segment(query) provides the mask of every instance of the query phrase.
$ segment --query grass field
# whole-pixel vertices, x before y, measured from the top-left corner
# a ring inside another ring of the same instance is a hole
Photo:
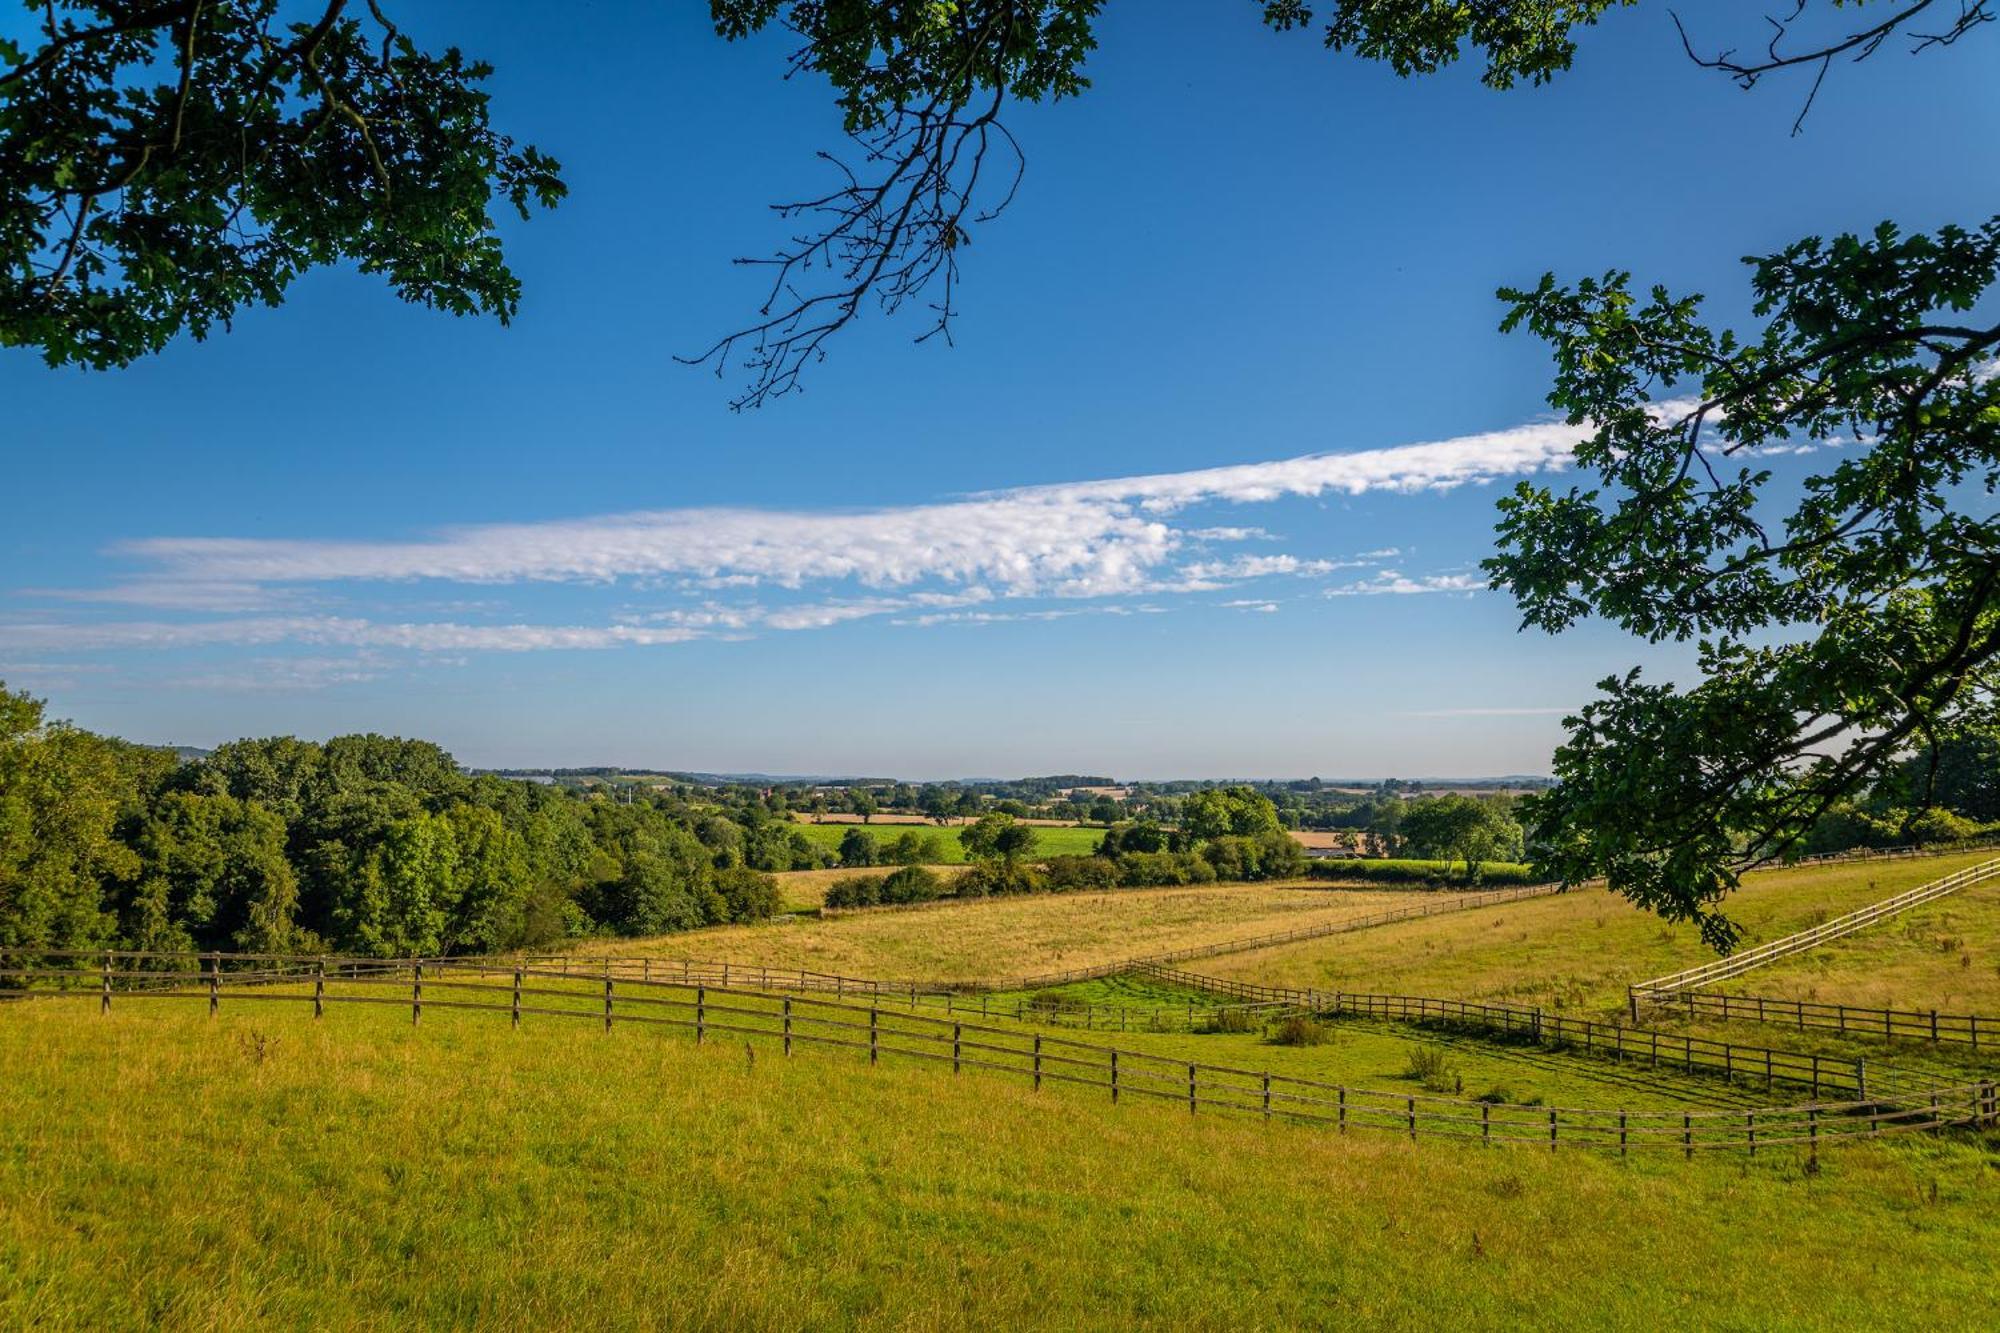
[[[842,839],[857,826],[875,838],[879,847],[884,847],[905,833],[934,838],[943,851],[942,864],[963,864],[966,858],[957,827],[940,827],[929,824],[902,823],[869,825],[796,823],[792,826],[818,845],[830,851],[837,850]],[[1034,855],[1089,855],[1095,851],[1104,834],[1103,828],[1080,826],[1036,826]]]
[[[1508,1001],[1610,1015],[1624,1007],[1628,984],[1713,959],[1692,926],[1670,925],[1602,889],[1578,889],[1570,893],[1204,961],[1202,972],[1273,985]],[[1728,904],[1728,913],[1744,927],[1746,945],[1773,939],[1988,858],[1990,851],[1931,858],[1847,863],[1755,872]],[[1763,985],[1761,971],[1742,979],[1741,986]]]
[[[812,1051],[792,1059],[640,1029],[601,1031],[440,1010],[415,1031],[397,1009],[336,1008],[318,1025],[293,1006],[206,1016],[199,1002],[160,1000],[98,1016],[88,1000],[0,1007],[0,1067],[8,1070],[8,1114],[0,1119],[0,1324],[9,1327],[487,1327],[974,1328],[1601,1327],[1724,1328],[1991,1327],[2000,1310],[1991,1264],[2000,1229],[2000,1181],[1986,1152],[1955,1137],[1854,1145],[1827,1153],[1814,1174],[1790,1151],[1694,1160],[1459,1146],[1237,1120],[968,1073]]]
[[[1973,886],[1842,939],[1742,975],[1714,988],[1724,991],[1875,1007],[2000,1016],[2000,881]]]
[[[827,888],[837,880],[854,876],[883,877],[893,872],[895,866],[861,869],[829,869],[783,872],[773,876],[780,888],[782,909],[788,911],[816,910],[823,905]],[[935,868],[941,876],[952,877],[962,872],[962,867],[940,866]]]
[[[998,898],[942,903],[918,909],[852,913],[823,920],[791,918],[755,925],[721,927],[645,939],[591,941],[578,952],[755,963],[886,979],[977,980],[1024,976],[1105,964],[1133,956],[1262,935],[1365,915],[1433,895],[1372,890],[1304,892],[1264,885],[1209,886]]]

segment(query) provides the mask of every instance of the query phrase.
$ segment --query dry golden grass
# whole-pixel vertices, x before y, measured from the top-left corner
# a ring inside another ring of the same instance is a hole
[[[1903,914],[1861,932],[1751,972],[1716,988],[1736,993],[1813,1000],[1864,1007],[2000,1016],[2000,882],[1977,885]]]
[[[592,941],[581,952],[753,963],[887,979],[956,980],[1000,979],[1095,966],[1139,955],[1247,938],[1362,916],[1426,897],[1422,894],[1365,890],[1303,891],[1268,885],[1214,885],[949,902],[911,909],[858,912],[822,920],[792,919],[751,926],[723,927],[640,940]]]
[[[1609,1013],[1623,1006],[1628,984],[1713,959],[1693,926],[1669,924],[1600,889],[1582,889],[1558,896],[1396,924],[1363,932],[1206,960],[1201,972],[1270,984],[1350,991],[1493,999]],[[1726,908],[1745,929],[1746,945],[1769,940],[1865,905],[1991,856],[1989,851],[1913,860],[1858,862],[1756,872]]]

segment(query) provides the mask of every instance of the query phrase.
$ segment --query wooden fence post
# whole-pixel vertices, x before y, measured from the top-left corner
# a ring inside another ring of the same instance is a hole
[[[1262,1074],[1262,1109],[1264,1118],[1268,1121],[1271,1113],[1271,1074],[1267,1071]]]
[[[107,950],[104,957],[102,975],[101,1014],[108,1014],[111,1006],[111,986],[112,952]]]
[[[1412,1141],[1416,1140],[1416,1117],[1414,1096],[1408,1096],[1406,1102],[1407,1130]]]
[[[1490,1147],[1490,1117],[1491,1103],[1481,1102],[1481,1131],[1482,1143]]]
[[[219,1007],[219,956],[212,953],[209,957],[209,1012],[212,1017],[217,1014]]]
[[[698,986],[696,1002],[696,1029],[697,1045],[702,1044],[705,1038],[705,986]]]
[[[1032,1062],[1034,1090],[1038,1092],[1041,1088],[1042,1078],[1041,1057],[1042,1037],[1039,1032],[1033,1035],[1033,1055]]]
[[[1627,1112],[1621,1108],[1619,1112],[1619,1143],[1621,1158],[1627,1154]]]
[[[1683,1127],[1684,1157],[1691,1159],[1692,1151],[1691,1113],[1684,1111],[1683,1117],[1684,1123]]]
[[[1193,1063],[1188,1063],[1188,1093],[1189,1109],[1191,1114],[1196,1113],[1197,1105],[1197,1066]]]
[[[957,1075],[961,1070],[961,1045],[962,1025],[955,1022],[953,1028],[952,1048],[953,1072]]]
[[[1748,1148],[1749,1155],[1754,1157],[1756,1153],[1756,1145],[1755,1110],[1746,1112],[1746,1125]]]
[[[783,1047],[785,1056],[789,1057],[792,1053],[792,999],[787,996],[782,999],[783,1033]]]
[[[871,1004],[870,1013],[869,1042],[869,1056],[871,1065],[877,1064],[879,1056],[879,1044],[878,1040],[879,1022],[879,1008]]]
[[[604,1007],[603,1011],[604,1027],[607,1032],[611,1030],[613,1023],[613,989],[614,983],[612,977],[607,974],[603,980],[604,994]]]
[[[1119,1098],[1118,1052],[1114,1049],[1110,1054],[1110,1089],[1112,1101],[1116,1103]]]
[[[314,1005],[313,1012],[315,1019],[323,1018],[323,1013],[325,986],[325,959],[322,957],[316,961],[315,972]]]
[[[523,970],[517,966],[513,971],[511,1003],[511,1025],[517,1031],[521,1021],[521,999]]]
[[[412,1020],[413,1026],[417,1025],[420,1019],[422,1000],[422,991],[423,969],[421,962],[413,960],[413,979]]]
[[[1558,1130],[1558,1113],[1556,1107],[1549,1107],[1549,1128],[1550,1148],[1552,1153],[1556,1151]]]

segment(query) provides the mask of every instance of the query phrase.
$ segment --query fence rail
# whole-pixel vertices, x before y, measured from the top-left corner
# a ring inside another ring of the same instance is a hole
[[[1815,1100],[1828,1092],[1862,1098],[1887,1090],[1912,1091],[1928,1086],[1919,1078],[1860,1059],[1803,1053],[1549,1013],[1542,1008],[1431,997],[1275,988],[1162,968],[1151,973],[1181,984],[1249,1000],[1298,1006],[1323,1015],[1476,1028],[1554,1048],[1578,1048],[1587,1054],[1762,1084],[1767,1090],[1782,1082],[1807,1089]]]
[[[1725,980],[1850,934],[1915,907],[2000,875],[2000,858],[1993,858],[1807,929],[1706,964],[1632,985],[1629,989],[1634,1009],[1642,999],[1655,999]]]
[[[840,998],[608,976],[592,978],[517,965],[497,982],[493,965],[439,960],[264,959],[265,966],[239,966],[229,955],[101,957],[98,966],[49,967],[50,956],[0,954],[0,991],[60,998],[98,998],[105,1012],[115,1003],[178,998],[206,1000],[212,1015],[222,1003],[311,1003],[316,1018],[338,1004],[406,1006],[418,1025],[426,1008],[508,1015],[516,1028],[526,1019],[571,1019],[603,1026],[650,1024],[692,1032],[698,1043],[718,1034],[779,1043],[788,1057],[799,1043],[864,1051],[871,1064],[893,1056],[1017,1076],[1039,1088],[1047,1081],[1187,1105],[1188,1110],[1280,1119],[1328,1127],[1506,1144],[1615,1150],[1748,1151],[1901,1133],[2000,1124],[2000,1083],[1984,1081],[1908,1095],[1739,1110],[1642,1110],[1529,1106],[1363,1088],[1167,1057]],[[61,984],[32,989],[18,983],[32,979]]]
[[[1774,997],[1734,995],[1687,990],[1669,995],[1649,995],[1644,998],[1663,1008],[1682,1011],[1690,1021],[1699,1017],[1772,1024],[1806,1030],[1834,1031],[1844,1035],[1895,1040],[1921,1040],[1939,1044],[2000,1045],[2000,1016],[1944,1013],[1937,1010],[1898,1010]]]

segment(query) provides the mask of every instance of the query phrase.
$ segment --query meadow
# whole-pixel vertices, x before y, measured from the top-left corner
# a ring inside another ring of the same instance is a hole
[[[581,955],[645,956],[753,963],[875,978],[906,980],[987,980],[1093,967],[1129,957],[1331,923],[1434,897],[1422,891],[1298,890],[1257,883],[946,901],[918,908],[862,911],[823,919],[791,917],[764,923],[704,929],[648,939],[593,941],[578,948]]]
[[[1808,1168],[1796,1154],[1630,1157],[1462,1146],[1260,1123],[1007,1080],[815,1050],[792,1057],[624,1026],[612,1032],[441,1010],[413,1031],[401,1010],[340,1007],[316,1023],[298,1006],[232,1006],[211,1020],[197,1001],[128,1002],[102,1017],[86,999],[8,1006],[0,1015],[0,1064],[10,1071],[10,1112],[0,1123],[0,1325],[44,1328],[415,1325],[814,1328],[1279,1328],[1357,1321],[1400,1326],[1830,1328],[1896,1321],[1975,1328],[2000,1316],[1991,1266],[2000,1184],[1984,1150],[1956,1136],[1852,1145]]]
[[[1302,988],[1500,1000],[1612,1017],[1625,1007],[1628,984],[1713,959],[1692,925],[1671,924],[1602,889],[1580,889],[1483,911],[1391,925],[1367,932],[1221,957],[1204,963],[1201,970],[1218,976]],[[1746,946],[1773,939],[1991,857],[1992,852],[1970,852],[1932,858],[1853,862],[1752,872],[1724,907],[1743,928]],[[1966,904],[1995,890],[1976,888],[1941,903],[1939,910],[1966,910]],[[1753,994],[1775,972],[1759,969],[1736,985]]]
[[[999,1072],[805,1042],[788,1058],[778,1040],[601,1020],[596,983],[576,977],[573,1017],[450,1008],[464,993],[437,984],[415,1026],[407,1004],[308,1004],[123,995],[102,1015],[92,994],[0,1005],[0,1057],[10,1096],[0,1127],[0,1327],[464,1326],[1278,1328],[1367,1321],[1392,1327],[1840,1328],[1902,1319],[1933,1327],[1990,1327],[2000,1312],[1991,1266],[2000,1209],[1992,1136],[1956,1131],[1797,1148],[1682,1153],[1505,1146],[1242,1117]],[[1410,1095],[1433,1093],[1523,1106],[1738,1113],[1801,1099],[1799,1092],[1432,1026],[1329,1019],[1312,1043],[1286,1045],[1263,1019],[1242,1030],[1147,1030],[1144,1015],[1175,1007],[1199,1029],[1227,1011],[1220,996],[1155,976],[1121,974],[1043,990],[866,1003],[1014,1033],[1060,1035],[1147,1056]],[[1037,973],[1368,915],[1434,893],[1213,886],[984,900],[587,945],[578,955],[689,957],[883,977],[983,979]],[[1578,891],[1387,924],[1295,945],[1203,959],[1198,970],[1263,982],[1514,999],[1611,1017],[1628,982],[1704,959],[1699,941],[1600,892]],[[1755,940],[1773,937],[1945,873],[1967,857],[1820,866],[1758,874],[1730,907]],[[1991,940],[1990,890],[1976,889],[1814,955],[1822,984],[1865,986],[1891,960],[1969,971],[1934,942],[1939,932]],[[1987,1052],[1923,1051],[1737,1023],[1729,1039],[1884,1058],[1945,1077],[1993,1076]],[[1008,1004],[1094,1004],[1091,1032],[1008,1017]]]
[[[792,826],[816,845],[829,851],[837,851],[843,837],[857,827],[874,837],[880,849],[907,833],[935,840],[943,854],[936,864],[965,864],[966,857],[957,826],[940,827],[933,824],[908,822],[862,825],[851,823],[816,823],[797,822]],[[1104,829],[1096,826],[1038,825],[1034,827],[1035,841],[1034,855],[1092,855],[1103,838]]]

